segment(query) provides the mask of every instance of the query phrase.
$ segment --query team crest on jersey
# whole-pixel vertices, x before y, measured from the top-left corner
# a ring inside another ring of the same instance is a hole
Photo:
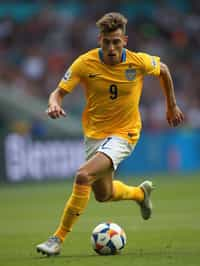
[[[125,75],[127,79],[127,80],[131,81],[135,79],[136,74],[136,70],[131,68],[130,68],[126,70],[125,71]]]

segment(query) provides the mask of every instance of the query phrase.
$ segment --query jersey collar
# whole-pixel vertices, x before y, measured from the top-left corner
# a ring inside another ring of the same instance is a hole
[[[126,61],[126,49],[124,48],[123,47],[121,59],[121,63]],[[98,52],[100,60],[103,62],[103,52],[101,48],[99,48]]]

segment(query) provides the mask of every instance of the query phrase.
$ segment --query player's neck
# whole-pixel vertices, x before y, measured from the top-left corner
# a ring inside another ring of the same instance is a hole
[[[101,48],[99,48],[99,57],[102,62],[107,65],[111,65],[111,66],[119,64],[125,61],[126,61],[126,50],[124,47],[121,52],[117,58],[109,58],[109,56],[105,56]]]

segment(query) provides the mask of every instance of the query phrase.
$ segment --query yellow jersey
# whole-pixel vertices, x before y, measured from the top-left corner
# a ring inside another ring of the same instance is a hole
[[[122,54],[122,59],[120,63],[115,65],[106,65],[103,61],[103,54],[101,48],[90,50],[90,51],[78,57],[66,72],[64,76],[57,86],[67,92],[71,92],[75,88],[78,83],[82,84],[85,91],[86,101],[86,106],[84,110],[82,118],[84,134],[89,138],[100,139],[111,135],[118,136],[125,139],[130,143],[135,143],[139,138],[141,127],[141,121],[139,109],[139,105],[143,84],[143,79],[145,75],[160,75],[160,58],[156,56],[152,56],[145,53],[136,53],[124,48]]]

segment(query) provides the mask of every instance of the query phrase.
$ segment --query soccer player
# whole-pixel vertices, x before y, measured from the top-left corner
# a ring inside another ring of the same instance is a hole
[[[153,187],[151,181],[145,181],[138,186],[129,186],[118,180],[113,180],[114,173],[121,161],[131,154],[140,136],[141,124],[141,120],[139,110],[139,103],[143,85],[143,79],[145,75],[154,75],[159,79],[163,90],[166,102],[166,117],[169,125],[173,127],[179,125],[184,119],[183,114],[177,105],[174,90],[172,79],[168,68],[165,64],[161,62],[159,57],[150,55],[145,53],[139,53],[133,52],[125,48],[127,44],[128,38],[125,34],[126,30],[127,19],[119,13],[107,13],[96,23],[100,31],[98,42],[100,47],[92,50],[78,57],[69,68],[55,90],[50,94],[47,114],[54,119],[67,115],[62,107],[62,102],[65,95],[71,92],[80,82],[83,86],[86,99],[86,105],[83,115],[83,127],[85,140],[86,162],[76,171],[72,193],[66,203],[60,223],[54,234],[45,242],[36,246],[37,251],[47,255],[55,255],[60,253],[62,244],[76,222],[86,207],[92,190],[97,201],[101,202],[125,200],[134,200],[139,206],[143,219],[150,219],[152,212],[152,204],[150,196]]]

